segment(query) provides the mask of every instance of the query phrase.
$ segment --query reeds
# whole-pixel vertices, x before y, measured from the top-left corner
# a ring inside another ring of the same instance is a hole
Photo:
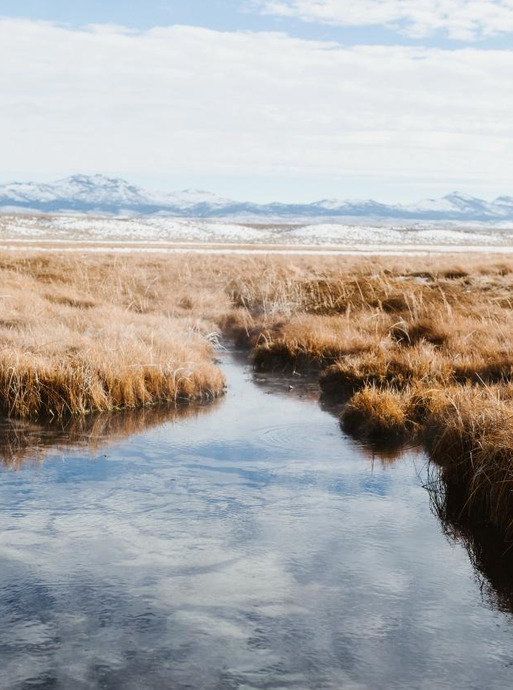
[[[512,533],[513,399],[513,261],[489,257],[431,258],[382,259],[255,257],[75,256],[40,255],[12,256],[0,256],[0,411],[5,415],[34,418],[143,406],[160,401],[215,397],[223,390],[224,378],[212,361],[211,341],[220,330],[249,348],[256,367],[314,367],[320,370],[324,394],[347,401],[343,422],[351,433],[375,440],[411,437],[424,440],[433,459],[440,463],[446,478],[461,490],[463,512]]]
[[[166,303],[162,289],[157,286],[163,275],[151,265],[139,265],[106,258],[82,261],[76,258],[42,257],[11,259],[4,257],[0,269],[0,413],[5,416],[36,419],[108,411],[183,400],[210,399],[220,394],[224,387],[224,376],[212,362],[212,349],[207,337],[216,326],[191,315],[174,302],[181,299],[179,289]]]
[[[511,384],[513,380],[513,262],[490,258],[462,257],[456,266],[451,259],[392,261],[345,260],[291,267],[276,264],[250,277],[233,280],[229,288],[233,305],[248,312],[253,324],[248,340],[256,367],[315,366],[321,369],[321,385],[325,396],[346,402],[341,420],[345,430],[367,441],[389,443],[411,438],[425,443],[432,459],[441,465],[444,481],[461,500],[460,514],[501,529],[507,538],[513,537],[513,399]]]

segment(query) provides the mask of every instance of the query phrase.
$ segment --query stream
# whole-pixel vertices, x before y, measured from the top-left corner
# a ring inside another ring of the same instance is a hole
[[[427,457],[415,448],[390,456],[375,454],[344,435],[334,414],[319,405],[317,386],[301,377],[255,374],[236,353],[221,355],[229,386],[226,397],[211,405],[185,408],[175,413],[158,409],[88,420],[60,431],[3,422],[0,471],[0,689],[5,690],[275,690],[418,690],[500,690],[513,687],[513,622],[510,612],[498,604],[488,583],[475,569],[462,542],[448,538],[429,501]]]

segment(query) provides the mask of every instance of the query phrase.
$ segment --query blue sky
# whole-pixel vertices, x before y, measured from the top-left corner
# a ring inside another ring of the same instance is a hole
[[[323,197],[371,197],[385,201],[409,201],[458,189],[488,198],[513,192],[512,96],[513,92],[513,0],[146,0],[67,2],[60,0],[3,0],[0,7],[0,93],[4,94],[0,119],[1,181],[33,179],[47,181],[77,172],[115,174],[155,189],[202,187],[230,197],[264,200],[308,201]]]
[[[393,28],[382,24],[369,26],[349,27],[302,21],[296,18],[261,13],[257,0],[161,0],[84,0],[72,2],[68,0],[3,0],[0,7],[0,16],[63,22],[77,27],[95,23],[104,24],[109,23],[118,24],[143,30],[158,26],[181,24],[205,27],[223,31],[247,30],[252,31],[285,31],[293,36],[321,40],[333,40],[352,45],[364,43],[403,45],[421,44],[443,47],[456,47],[461,42],[450,39],[443,31],[417,39],[403,35]],[[505,35],[494,36],[479,42],[482,48],[508,48],[511,44],[511,36]]]

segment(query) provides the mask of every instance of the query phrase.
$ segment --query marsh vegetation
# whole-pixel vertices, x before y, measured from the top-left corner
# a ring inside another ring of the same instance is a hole
[[[513,536],[513,261],[483,257],[378,259],[303,257],[106,256],[4,255],[0,261],[2,288],[0,303],[0,409],[5,416],[26,418],[57,417],[190,399],[211,399],[222,393],[226,381],[213,360],[212,344],[223,334],[249,349],[255,369],[316,369],[325,396],[346,402],[340,420],[347,431],[367,440],[413,439],[426,445],[432,459],[442,468],[446,481],[459,485],[460,514],[500,528],[508,539]]]
[[[346,402],[340,420],[349,433],[371,441],[414,440],[424,444],[433,460],[442,468],[444,482],[458,487],[459,517],[474,519],[501,529],[506,539],[513,538],[513,329],[512,318],[513,274],[510,262],[468,257],[461,260],[431,259],[346,262],[306,275],[301,270],[275,270],[272,276],[239,281],[233,291],[233,301],[244,310],[240,317],[252,348],[255,366],[318,366],[324,395]]]
[[[5,257],[0,262],[0,411],[4,416],[26,418],[59,417],[148,405],[157,402],[212,398],[220,394],[224,386],[224,378],[211,361],[211,346],[207,338],[209,326],[200,319],[169,312],[163,302],[158,309],[152,305],[152,286],[158,278],[125,262],[113,260],[89,262],[76,258],[68,260],[38,257],[13,260]]]

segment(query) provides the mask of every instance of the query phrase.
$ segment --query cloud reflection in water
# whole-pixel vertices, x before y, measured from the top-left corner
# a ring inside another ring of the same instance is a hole
[[[340,432],[336,419],[322,411],[300,388],[290,393],[286,380],[254,383],[250,371],[228,361],[229,395],[209,414],[175,419],[171,424],[140,424],[128,438],[120,430],[115,442],[90,455],[83,447],[55,452],[49,444],[44,464],[20,464],[16,472],[5,469],[0,476],[0,500],[3,528],[0,533],[0,660],[5,688],[211,689],[254,688],[405,688],[505,687],[511,673],[513,630],[507,617],[483,604],[464,548],[447,542],[433,514],[417,471],[425,460],[411,451],[393,464],[372,463]]]

